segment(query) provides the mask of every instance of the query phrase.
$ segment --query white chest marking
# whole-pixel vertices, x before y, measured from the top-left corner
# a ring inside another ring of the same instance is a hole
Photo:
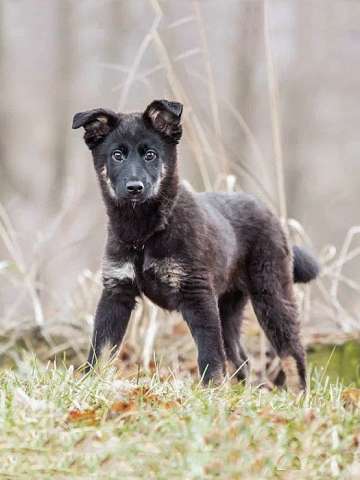
[[[116,285],[116,282],[125,280],[129,280],[133,281],[135,278],[135,272],[134,265],[130,262],[118,263],[120,262],[110,260],[105,258],[103,262],[103,267],[102,271],[103,275],[104,283],[111,287]]]

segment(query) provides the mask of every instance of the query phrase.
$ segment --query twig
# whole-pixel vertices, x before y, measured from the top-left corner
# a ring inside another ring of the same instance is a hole
[[[132,85],[137,71],[140,65],[142,59],[153,38],[154,34],[158,28],[162,18],[162,12],[160,8],[155,5],[154,8],[156,12],[156,15],[149,31],[142,41],[135,56],[131,69],[128,75],[124,86],[121,95],[118,108],[120,111],[124,108],[131,86]]]
[[[360,233],[360,226],[353,226],[348,232],[345,238],[339,257],[338,266],[334,272],[335,278],[332,285],[331,290],[331,295],[335,298],[337,298],[339,282],[339,278],[348,253],[349,249],[354,237]]]

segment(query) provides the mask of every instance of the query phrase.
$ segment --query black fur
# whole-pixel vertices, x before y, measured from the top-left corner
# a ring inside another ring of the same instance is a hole
[[[293,270],[294,274],[294,282],[299,283],[307,283],[314,279],[319,275],[320,271],[319,265],[317,261],[309,252],[304,249],[297,246],[293,247],[294,266]]]
[[[305,353],[299,337],[299,327],[293,291],[293,280],[307,282],[316,276],[318,269],[316,261],[302,250],[295,246],[294,260],[279,221],[264,205],[250,195],[235,193],[193,193],[180,183],[178,177],[176,145],[181,137],[181,103],[159,100],[151,103],[143,113],[117,114],[109,110],[99,109],[74,115],[73,128],[85,127],[85,140],[92,153],[109,220],[108,235],[103,268],[103,292],[96,312],[93,343],[88,362],[92,366],[107,342],[112,346],[120,346],[137,296],[144,294],[162,308],[180,311],[188,324],[197,345],[199,369],[205,383],[221,381],[225,372],[225,359],[229,360],[238,371],[237,376],[241,381],[246,377],[248,368],[246,354],[240,342],[242,311],[248,300],[252,302],[257,317],[271,344],[286,366],[288,375],[293,374],[294,364],[300,388],[305,388]]]

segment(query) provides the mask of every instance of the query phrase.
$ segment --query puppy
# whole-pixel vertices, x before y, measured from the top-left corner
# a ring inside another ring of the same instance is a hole
[[[188,325],[197,346],[199,371],[204,383],[218,384],[224,377],[226,360],[230,361],[237,371],[237,378],[242,381],[247,377],[248,363],[240,338],[242,313],[247,301],[251,301],[258,320],[272,346],[280,358],[288,387],[297,392],[306,389],[305,352],[299,337],[299,324],[293,289],[293,282],[308,282],[317,276],[319,268],[315,259],[299,247],[290,250],[286,237],[278,220],[264,205],[252,196],[240,193],[194,193],[179,182],[177,160],[177,145],[182,136],[181,117],[183,109],[181,103],[155,99],[142,113],[124,114],[101,108],[79,113],[74,116],[72,128],[84,127],[84,140],[91,151],[108,217],[107,241],[103,266],[103,290],[96,312],[93,339],[88,361],[89,366],[93,365],[105,346],[120,346],[138,296],[145,295],[159,306],[170,311],[180,311]]]

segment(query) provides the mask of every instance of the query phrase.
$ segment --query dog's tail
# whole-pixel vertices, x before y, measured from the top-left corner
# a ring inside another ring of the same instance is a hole
[[[303,248],[294,245],[293,250],[293,277],[295,283],[307,283],[314,279],[319,275],[320,271],[320,267],[319,263],[313,255]]]

